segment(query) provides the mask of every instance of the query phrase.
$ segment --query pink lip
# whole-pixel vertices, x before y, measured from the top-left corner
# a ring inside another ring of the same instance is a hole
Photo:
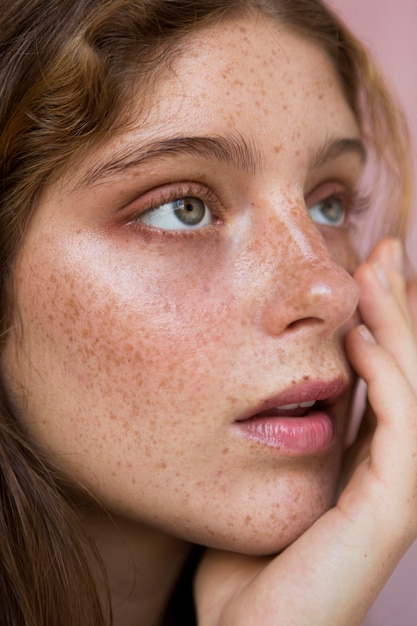
[[[262,402],[253,410],[234,422],[234,426],[239,430],[241,434],[258,443],[278,450],[286,454],[299,455],[317,454],[327,449],[334,443],[336,436],[336,426],[334,418],[331,414],[331,408],[348,389],[348,380],[344,377],[339,377],[330,381],[313,381],[299,383],[281,393]],[[294,416],[294,412],[288,410],[288,415],[283,414],[283,410],[277,412],[277,407],[292,404],[297,404],[314,400],[320,402],[319,406],[315,405],[302,416]]]

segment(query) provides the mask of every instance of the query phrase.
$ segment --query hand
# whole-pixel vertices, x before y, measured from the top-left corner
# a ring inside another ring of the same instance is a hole
[[[402,270],[401,248],[396,240],[385,240],[378,245],[367,262],[358,269],[355,276],[360,288],[360,312],[365,325],[354,329],[346,339],[347,355],[354,369],[367,382],[369,407],[358,440],[350,455],[350,477],[335,506],[320,518],[300,537],[280,555],[274,558],[258,558],[210,550],[202,561],[196,580],[196,600],[200,626],[313,626],[352,626],[359,625],[403,554],[417,537],[417,315],[417,283],[406,286]]]

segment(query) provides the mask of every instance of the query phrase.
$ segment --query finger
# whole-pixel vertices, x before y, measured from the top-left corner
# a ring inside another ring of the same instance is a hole
[[[343,491],[349,481],[357,466],[362,462],[369,458],[370,452],[370,444],[376,428],[376,416],[368,401],[360,426],[353,442],[347,449],[344,456],[341,477],[339,487],[338,496]]]
[[[386,278],[390,288],[396,299],[401,307],[406,318],[410,321],[409,311],[408,307],[406,283],[404,275],[404,266],[405,266],[403,245],[399,239],[385,239],[376,246],[369,256],[368,262],[374,264],[377,268]]]
[[[406,297],[394,292],[382,266],[377,266],[372,263],[366,263],[357,270],[355,277],[360,287],[360,301],[359,305],[362,318],[375,337],[378,344],[392,355],[412,387],[417,392],[417,350],[415,337],[409,315],[405,316],[404,309],[408,306]],[[400,303],[398,298],[405,297]]]
[[[407,298],[409,313],[410,313],[411,323],[415,337],[417,337],[417,278],[415,280],[409,283],[407,290]]]
[[[417,397],[394,358],[382,346],[378,345],[367,329],[359,326],[349,334],[346,340],[346,347],[349,360],[356,371],[368,384],[368,397],[377,418],[377,428],[373,437],[370,451],[372,468],[384,486],[389,487],[392,499],[392,506],[395,506],[394,498],[398,498],[397,504],[404,503],[404,499],[415,500],[417,484]]]

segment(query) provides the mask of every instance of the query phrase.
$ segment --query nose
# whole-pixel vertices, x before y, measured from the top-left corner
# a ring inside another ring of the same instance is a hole
[[[358,286],[343,264],[347,265],[346,252],[342,249],[333,250],[334,254],[330,253],[328,243],[306,212],[304,207],[304,218],[300,224],[280,224],[276,237],[274,248],[276,252],[268,260],[269,268],[266,272],[268,283],[262,309],[262,323],[264,332],[275,336],[287,330],[313,329],[321,334],[331,335],[344,326],[352,319],[357,308],[359,296]],[[339,235],[342,239],[348,235],[344,233]],[[339,247],[347,247],[347,241]]]

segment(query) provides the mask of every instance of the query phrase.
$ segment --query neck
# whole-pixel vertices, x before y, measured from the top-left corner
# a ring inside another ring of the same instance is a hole
[[[162,626],[167,606],[187,558],[192,548],[190,544],[153,529],[129,520],[102,515],[99,519],[88,519],[87,525],[102,557],[108,576],[114,619],[113,626]]]

